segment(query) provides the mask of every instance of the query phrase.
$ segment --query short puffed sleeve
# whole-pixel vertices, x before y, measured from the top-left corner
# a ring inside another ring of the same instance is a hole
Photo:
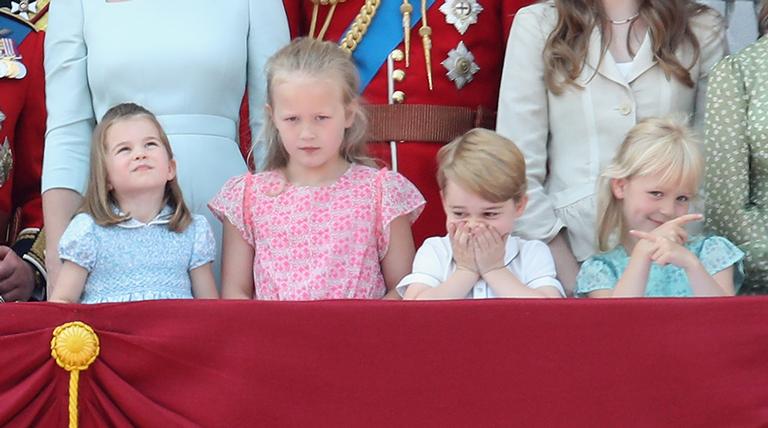
[[[99,241],[96,228],[99,227],[88,214],[82,213],[75,216],[71,221],[61,237],[59,243],[59,255],[62,260],[67,260],[76,264],[91,272],[95,264],[98,251]]]
[[[609,262],[602,256],[592,256],[583,263],[577,276],[575,293],[577,297],[586,297],[588,293],[597,290],[614,288],[620,276],[614,265]]]
[[[215,242],[210,225],[205,217],[201,215],[193,215],[193,221],[190,226],[194,241],[192,255],[190,261],[189,270],[192,270],[203,265],[214,261],[215,255]]]
[[[399,173],[382,169],[377,174],[377,190],[380,195],[380,201],[378,217],[379,221],[378,228],[380,232],[378,239],[378,248],[380,259],[385,255],[389,247],[390,229],[391,221],[405,214],[412,225],[422,212],[426,201],[416,187],[407,179]]]
[[[253,243],[251,227],[249,227],[250,220],[247,214],[250,210],[247,205],[252,198],[247,197],[246,192],[253,190],[249,184],[251,183],[250,174],[247,174],[231,178],[223,185],[221,189],[208,204],[209,210],[223,223],[226,221],[232,224],[240,233],[247,243]]]
[[[733,284],[736,291],[740,289],[745,277],[743,266],[744,252],[737,247],[727,239],[719,236],[709,236],[703,240],[699,254],[699,258],[706,271],[711,275],[713,275],[731,266],[734,266],[734,273]]]

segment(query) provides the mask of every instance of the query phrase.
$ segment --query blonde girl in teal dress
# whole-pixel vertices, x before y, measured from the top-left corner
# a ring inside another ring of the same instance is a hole
[[[693,296],[721,296],[734,295],[743,281],[742,260],[745,254],[726,239],[718,236],[700,236],[690,237],[685,229],[686,224],[702,220],[702,215],[689,213],[689,207],[699,188],[704,164],[698,142],[686,126],[672,119],[652,118],[640,123],[631,129],[613,161],[602,174],[598,183],[598,228],[597,239],[601,253],[591,257],[584,262],[577,277],[576,295],[592,297]]]

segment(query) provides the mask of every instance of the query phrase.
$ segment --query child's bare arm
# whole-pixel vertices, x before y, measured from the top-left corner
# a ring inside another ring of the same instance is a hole
[[[735,295],[735,289],[733,281],[734,275],[734,267],[733,265],[713,275],[709,274],[697,258],[697,264],[690,269],[685,269],[694,296],[731,296]]]
[[[418,283],[410,284],[405,294],[404,298],[417,300],[460,299],[466,298],[468,294],[480,277],[476,272],[469,271],[462,268],[458,268],[442,283],[437,287],[431,287],[427,285]]]
[[[451,244],[453,261],[457,267],[444,281],[435,287],[416,282],[409,285],[405,294],[404,299],[461,299],[466,297],[480,278],[475,261],[475,256],[471,241],[470,228],[465,224],[450,223],[448,227],[449,237]],[[425,265],[438,265],[437,260]],[[438,272],[433,272],[433,277],[439,277]]]
[[[222,298],[227,299],[252,299],[254,294],[253,272],[254,250],[245,240],[235,226],[226,220],[223,223],[222,268]]]
[[[397,285],[403,277],[410,273],[415,253],[415,246],[413,240],[410,223],[405,215],[395,218],[390,224],[390,232],[389,247],[384,257],[381,261],[381,269],[387,289],[384,299],[400,299],[396,289]]]
[[[72,262],[65,260],[58,274],[57,280],[53,287],[52,292],[48,300],[52,302],[67,303],[79,303],[89,272],[84,268]]]
[[[219,295],[216,286],[215,279],[213,273],[212,263],[205,263],[205,264],[191,270],[190,274],[193,296],[199,299],[218,299]]]
[[[529,298],[562,297],[559,290],[554,286],[544,286],[537,288],[530,288],[524,283],[511,271],[507,267],[504,262],[504,258],[506,250],[506,240],[495,228],[483,225],[474,230],[473,242],[477,266],[481,276],[497,297],[510,297]],[[552,279],[554,282],[554,266],[552,266]]]
[[[537,288],[529,288],[514,275],[510,270],[505,267],[501,267],[485,273],[483,278],[494,293],[498,297],[531,298],[558,298],[563,297],[555,286],[544,286]]]
[[[662,266],[670,264],[684,269],[693,292],[693,296],[718,296],[735,295],[735,289],[733,283],[733,265],[714,275],[710,275],[697,256],[681,244],[668,238],[660,237],[643,232],[633,231],[633,235],[644,238],[640,241],[651,241],[655,244],[655,248],[650,257],[652,261]]]
[[[649,276],[652,261],[651,256],[656,249],[655,243],[649,240],[644,239],[640,239],[635,245],[626,268],[612,290],[596,290],[589,293],[589,297],[640,297],[644,296]]]

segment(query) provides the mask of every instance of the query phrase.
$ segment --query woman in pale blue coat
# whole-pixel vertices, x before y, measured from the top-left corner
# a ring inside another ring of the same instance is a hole
[[[57,249],[59,238],[79,205],[86,185],[91,134],[97,120],[113,105],[128,101],[140,104],[155,113],[169,136],[178,165],[178,178],[187,204],[193,212],[206,215],[213,227],[220,248],[221,224],[211,216],[206,204],[228,178],[246,172],[246,165],[239,151],[237,140],[239,109],[246,86],[249,94],[251,133],[256,137],[261,127],[261,110],[264,102],[265,82],[262,69],[268,57],[290,40],[286,19],[281,0],[230,0],[220,3],[203,0],[172,0],[156,1],[134,0],[58,0],[52,1],[45,47],[45,57],[48,121],[42,185],[49,283],[54,283],[60,262]]]

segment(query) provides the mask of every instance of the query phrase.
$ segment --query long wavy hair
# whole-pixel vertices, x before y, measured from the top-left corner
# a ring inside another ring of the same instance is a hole
[[[759,29],[761,37],[765,35],[768,31],[768,0],[763,0],[762,3],[758,18]]]
[[[602,35],[601,62],[607,50],[610,37],[610,25],[606,25],[607,19],[601,0],[554,0],[558,16],[555,28],[550,34],[544,47],[545,81],[549,90],[559,96],[568,85],[574,85],[585,64],[590,38],[594,28],[598,28]],[[700,52],[700,45],[691,28],[689,19],[710,9],[691,0],[639,0],[639,17],[630,24],[630,34],[634,25],[640,20],[646,23],[652,40],[652,52],[664,72],[692,88],[694,84],[689,71],[699,58]],[[675,54],[678,48],[685,45],[691,46],[694,55],[692,64],[681,64]],[[629,37],[627,43],[629,49]]]

